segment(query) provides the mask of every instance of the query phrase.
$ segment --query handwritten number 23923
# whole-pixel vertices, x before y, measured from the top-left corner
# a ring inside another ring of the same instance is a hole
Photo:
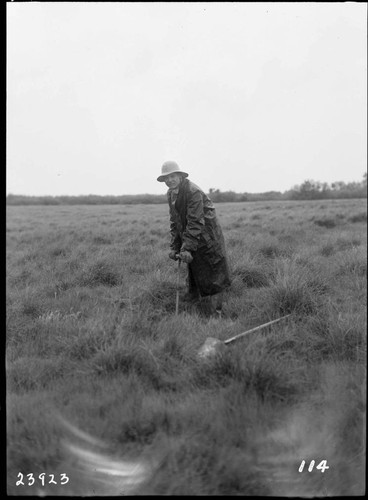
[[[40,481],[42,485],[44,485],[46,481],[45,480],[46,474],[44,473],[39,474],[35,479],[34,474],[30,473],[25,476],[28,478],[28,486],[32,486],[36,481],[37,478]],[[59,484],[63,485],[67,483],[69,481],[69,477],[64,473],[60,473],[60,482]],[[23,481],[24,476],[20,471],[17,476],[19,478],[17,482],[16,481],[16,486],[22,485],[26,485]],[[48,474],[49,478],[48,484],[58,484],[55,480],[55,475],[53,474]]]

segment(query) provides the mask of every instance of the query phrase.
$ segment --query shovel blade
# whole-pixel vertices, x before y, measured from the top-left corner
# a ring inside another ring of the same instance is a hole
[[[220,340],[212,337],[208,337],[205,342],[198,352],[198,356],[203,359],[209,358],[223,351],[226,347],[224,343]]]

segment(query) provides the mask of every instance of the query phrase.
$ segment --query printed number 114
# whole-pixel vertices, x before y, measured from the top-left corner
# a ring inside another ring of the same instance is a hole
[[[329,466],[327,466],[327,460],[322,460],[316,467],[316,469],[320,470],[323,474],[327,468],[328,470],[329,468]],[[311,460],[311,461],[308,468],[308,472],[312,472],[313,469],[315,464],[315,460]],[[303,460],[300,465],[299,470],[299,472],[302,472],[304,469],[305,464],[305,460]]]

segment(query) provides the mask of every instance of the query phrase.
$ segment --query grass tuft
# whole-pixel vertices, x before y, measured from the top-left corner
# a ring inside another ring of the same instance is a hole
[[[333,244],[329,243],[328,243],[324,245],[323,245],[320,251],[320,254],[325,257],[328,257],[332,255],[336,252],[336,250]]]
[[[332,228],[336,227],[336,219],[326,218],[324,219],[318,219],[314,220],[314,224],[319,225],[317,226],[328,228]]]
[[[112,286],[110,287],[116,286],[121,282],[120,278],[116,268],[112,263],[103,261],[100,261],[90,264],[80,277],[78,281],[78,285],[93,287],[99,285]]]
[[[29,317],[34,319],[38,317],[43,313],[44,309],[42,305],[43,304],[38,303],[37,299],[29,299],[23,303],[21,311],[23,314]]]
[[[267,258],[271,258],[274,259],[278,257],[286,257],[291,255],[293,251],[289,247],[281,245],[277,243],[273,244],[271,243],[267,243],[262,245],[258,248],[258,252],[263,256]]]
[[[242,267],[234,269],[233,276],[237,276],[247,287],[252,288],[256,288],[266,286],[268,285],[270,280],[269,273],[259,266],[260,267],[256,267],[246,267],[242,268]]]
[[[365,212],[361,212],[361,213],[351,216],[348,220],[353,223],[362,222],[366,222],[367,220],[367,215]]]
[[[296,264],[296,262],[286,259],[279,262],[270,286],[265,289],[265,291],[261,297],[264,301],[264,307],[270,316],[275,315],[283,315],[291,313],[295,313],[299,315],[309,314],[317,314],[323,303],[323,298],[329,289],[329,285],[326,278],[320,273],[312,271],[309,266],[304,266]]]
[[[163,314],[171,313],[175,312],[176,302],[176,285],[172,282],[167,280],[163,281],[160,281],[153,279],[150,287],[144,290],[133,302],[134,305],[138,307],[142,311],[150,311],[151,319],[157,319],[161,318]],[[183,293],[182,287],[179,293]]]

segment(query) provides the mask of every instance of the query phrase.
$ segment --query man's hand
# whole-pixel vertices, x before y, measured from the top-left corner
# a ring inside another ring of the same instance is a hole
[[[171,252],[170,250],[169,257],[169,258],[176,261],[177,260],[178,260],[177,254],[178,255],[177,251],[173,250]]]
[[[183,262],[188,263],[188,264],[192,262],[193,258],[191,253],[189,251],[183,250],[184,251],[180,251],[179,257]]]

